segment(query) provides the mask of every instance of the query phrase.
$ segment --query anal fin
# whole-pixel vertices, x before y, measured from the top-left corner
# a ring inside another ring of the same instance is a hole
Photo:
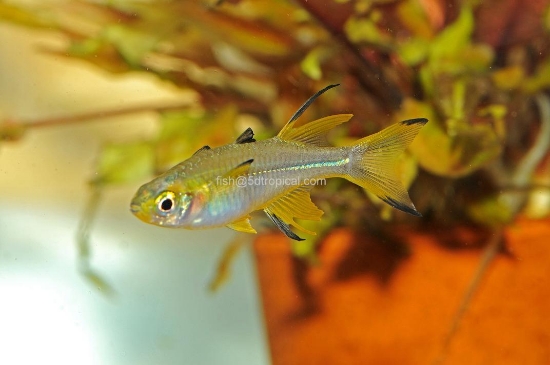
[[[251,226],[250,221],[250,216],[248,215],[246,216],[241,218],[231,223],[226,225],[227,227],[237,231],[249,233],[257,233],[255,229]]]
[[[311,201],[310,194],[311,186],[306,186],[304,185],[269,203],[264,209],[265,213],[277,224],[271,215],[274,215],[279,220],[287,225],[291,225],[303,232],[314,235],[317,234],[301,226],[294,219],[301,219],[318,221],[324,213]],[[288,236],[287,232],[278,225],[279,228]]]
[[[268,216],[279,229],[288,237],[294,240],[299,241],[303,241],[304,239],[295,234],[290,228],[290,226],[284,222],[276,215],[272,213],[268,208],[264,210]]]

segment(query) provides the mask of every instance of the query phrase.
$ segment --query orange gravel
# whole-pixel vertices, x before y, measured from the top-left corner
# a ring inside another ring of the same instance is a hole
[[[435,364],[441,353],[445,337],[481,256],[481,249],[451,249],[438,243],[442,236],[399,229],[399,233],[411,250],[410,254],[394,255],[373,237],[364,237],[359,244],[354,245],[358,240],[345,230],[338,230],[327,239],[320,253],[321,264],[309,270],[305,277],[310,291],[295,284],[296,267],[289,251],[288,242],[279,235],[266,235],[256,241],[255,251],[273,365],[351,364]],[[534,221],[520,220],[504,232],[511,255],[498,255],[487,272],[440,364],[550,364],[550,220]],[[460,231],[451,230],[447,234],[460,238]]]

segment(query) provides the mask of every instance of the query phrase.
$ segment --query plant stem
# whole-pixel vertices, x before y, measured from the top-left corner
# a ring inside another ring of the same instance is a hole
[[[20,124],[26,128],[40,128],[64,125],[89,121],[92,119],[101,119],[130,114],[134,114],[148,112],[161,112],[186,108],[192,105],[188,102],[182,103],[182,102],[177,103],[162,105],[147,104],[143,105],[126,107],[118,109],[107,110],[90,112],[68,116],[57,117],[25,121]]]
[[[323,1],[303,0],[297,0],[297,3],[318,21],[349,53],[352,59],[346,59],[349,65],[363,89],[371,92],[381,99],[384,107],[390,111],[396,110],[400,107],[403,96],[396,84],[389,80],[379,68],[375,66],[364,57],[359,46],[352,43],[343,30],[345,22],[349,16],[353,11],[353,3],[347,4],[327,3]]]

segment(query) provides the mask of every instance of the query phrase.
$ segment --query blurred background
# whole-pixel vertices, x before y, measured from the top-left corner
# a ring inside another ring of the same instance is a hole
[[[543,364],[550,363],[550,296],[547,290],[550,259],[546,241],[550,225],[550,10],[546,0],[400,0],[52,1],[0,0],[0,321],[0,363],[28,364],[47,359],[57,363],[314,364],[461,364],[466,363]],[[239,236],[227,229],[201,231],[169,230],[144,224],[129,214],[128,203],[138,187],[204,146],[230,143],[249,126],[260,140],[275,135],[299,106],[316,91],[336,82],[341,85],[320,97],[301,117],[300,123],[336,113],[354,113],[354,119],[330,133],[331,144],[342,146],[400,120],[423,117],[430,121],[395,165],[423,219],[400,213],[359,187],[337,179],[312,191],[312,200],[326,213],[320,222],[304,222],[305,227],[319,233],[301,242],[290,242],[259,214],[252,219],[259,236]]]
[[[95,164],[102,148],[108,142],[145,138],[155,130],[156,114],[151,112],[102,120],[91,118],[87,123],[32,130],[18,143],[2,143],[0,154],[0,306],[0,364],[56,363],[61,364],[168,364],[172,363],[217,364],[269,363],[253,264],[249,252],[238,256],[232,279],[223,290],[213,294],[207,290],[224,246],[235,235],[231,230],[191,231],[158,229],[142,223],[129,213],[129,203],[140,182],[107,190],[99,205],[90,241],[91,263],[107,287],[103,287],[82,272],[76,240],[78,226],[90,195],[89,181],[95,176]],[[0,22],[0,117],[21,120],[40,119],[154,103],[164,105],[189,100],[189,95],[168,84],[146,75],[133,74],[114,77],[93,66],[41,52],[41,48],[61,44],[59,36],[46,34]]]

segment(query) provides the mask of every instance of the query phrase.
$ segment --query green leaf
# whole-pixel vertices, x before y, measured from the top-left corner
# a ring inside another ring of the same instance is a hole
[[[321,62],[328,55],[328,51],[324,48],[319,47],[311,50],[302,61],[300,64],[302,70],[306,75],[312,79],[317,81],[322,78]]]
[[[397,52],[405,64],[410,66],[414,66],[420,63],[425,60],[428,55],[430,42],[420,38],[411,38],[406,41],[402,42],[398,44]]]
[[[494,56],[492,48],[483,44],[471,44],[471,38],[474,27],[474,18],[472,10],[469,6],[464,6],[459,16],[455,22],[448,26],[435,37],[430,45],[427,63],[421,68],[419,77],[426,94],[432,97],[440,97],[437,92],[439,88],[438,81],[441,75],[448,76],[453,76],[466,75],[474,73],[486,72],[492,63]]]
[[[67,50],[68,53],[76,57],[86,57],[88,56],[97,55],[104,46],[104,42],[102,40],[95,38],[89,38],[79,41],[73,41],[70,45]]]
[[[346,22],[344,26],[345,31],[350,41],[354,43],[358,43],[365,42],[383,46],[390,46],[392,43],[392,37],[379,29],[374,20],[354,17],[350,17]]]
[[[432,39],[434,32],[430,25],[429,20],[420,2],[416,0],[407,0],[405,1],[401,1],[397,6],[397,14],[404,25],[419,39],[426,40]]]
[[[546,88],[550,86],[550,58],[541,63],[538,67],[534,75],[526,79],[522,85],[522,89],[527,93],[534,94],[541,90]]]
[[[454,135],[450,136],[444,128],[442,121],[437,118],[431,106],[411,99],[405,99],[402,109],[397,115],[400,120],[421,116],[428,118],[429,122],[422,129],[411,145],[410,150],[416,157],[419,165],[426,170],[437,175],[456,178],[467,175],[483,166],[498,156],[502,150],[502,144],[499,134],[490,123],[472,125],[466,122],[465,126],[459,125]]]
[[[102,38],[114,45],[118,50],[122,56],[130,65],[135,66],[141,65],[143,59],[147,54],[153,50],[159,41],[159,39],[152,33],[145,32],[120,25],[112,25],[104,28],[102,34]]]
[[[474,19],[472,9],[468,7],[464,6],[461,11],[459,16],[455,22],[448,26],[442,31],[438,35],[432,42],[430,57],[432,62],[436,62],[440,60],[453,57],[459,54],[465,46],[469,45],[474,28]]]
[[[138,141],[122,144],[114,144],[106,145],[101,151],[97,167],[97,176],[93,181],[100,184],[117,184],[137,181],[149,177],[153,174],[154,158],[153,150],[150,143]]]
[[[156,170],[163,171],[188,158],[196,151],[205,145],[217,146],[226,144],[232,142],[237,136],[234,128],[236,119],[238,116],[238,110],[234,105],[229,105],[214,113],[216,114],[206,113],[201,110],[189,110],[164,113],[161,122],[161,128],[158,138],[155,143]]]
[[[491,74],[492,79],[496,87],[503,90],[512,90],[520,87],[522,83],[525,79],[525,71],[521,66],[515,65],[512,66],[501,68],[497,70]]]
[[[491,227],[496,227],[504,225],[508,223],[513,219],[513,215],[508,205],[503,202],[499,195],[492,195],[483,198],[468,205],[466,211],[470,218],[476,222]]]

